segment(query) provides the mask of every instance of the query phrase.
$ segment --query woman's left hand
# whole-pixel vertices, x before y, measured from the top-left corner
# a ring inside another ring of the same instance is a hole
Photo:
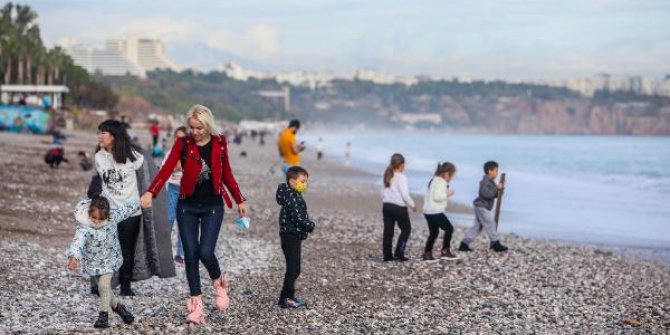
[[[239,204],[238,205],[238,212],[241,217],[245,217],[248,216],[248,211],[247,207],[245,203],[241,203]]]

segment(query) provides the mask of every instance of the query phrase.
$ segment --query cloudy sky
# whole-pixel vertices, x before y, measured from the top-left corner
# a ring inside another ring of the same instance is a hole
[[[181,66],[205,70],[215,69],[220,63],[232,60],[246,67],[273,71],[290,70],[329,70],[342,74],[361,68],[372,69],[400,75],[425,74],[444,77],[522,79],[559,79],[607,72],[617,75],[643,75],[657,78],[670,71],[670,0],[537,0],[426,1],[420,0],[320,0],[276,1],[270,0],[180,1],[115,0],[100,1],[66,0],[23,1],[37,10],[44,40],[49,45],[65,40],[102,44],[105,39],[137,34],[163,39],[170,57]]]

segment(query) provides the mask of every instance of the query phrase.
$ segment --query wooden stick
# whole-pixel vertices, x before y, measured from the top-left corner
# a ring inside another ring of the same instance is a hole
[[[496,229],[498,228],[498,224],[500,215],[501,206],[502,198],[504,193],[505,177],[505,173],[502,173],[501,176],[500,182],[503,186],[503,189],[500,189],[498,195],[496,204],[495,215]]]

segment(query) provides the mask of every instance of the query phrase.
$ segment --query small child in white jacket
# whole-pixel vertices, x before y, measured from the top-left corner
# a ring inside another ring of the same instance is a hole
[[[441,252],[441,258],[451,260],[459,259],[450,252],[450,246],[453,230],[453,226],[447,217],[445,212],[448,204],[448,198],[454,195],[454,191],[450,187],[449,183],[457,171],[455,165],[449,162],[443,163],[439,163],[433,177],[429,183],[427,193],[425,197],[424,204],[423,213],[428,225],[429,231],[429,235],[427,239],[423,256],[423,261],[435,261],[432,252],[434,243],[438,236],[440,228],[445,231]]]
[[[83,200],[76,205],[74,213],[77,223],[75,235],[67,252],[68,260],[68,269],[75,270],[81,266],[84,273],[96,279],[100,294],[99,316],[94,325],[95,328],[109,328],[108,315],[110,308],[121,317],[125,324],[131,324],[134,320],[134,316],[114,296],[111,290],[110,284],[113,273],[119,270],[123,262],[118,235],[117,224],[131,216],[140,208],[138,199],[132,200],[114,210],[110,210],[109,200],[102,196],[96,196],[91,199]]]

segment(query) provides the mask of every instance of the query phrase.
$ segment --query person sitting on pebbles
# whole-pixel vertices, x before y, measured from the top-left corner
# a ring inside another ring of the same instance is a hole
[[[301,261],[301,251],[302,241],[307,239],[309,233],[314,230],[315,224],[309,217],[306,204],[302,194],[307,191],[308,172],[303,168],[299,166],[292,166],[287,169],[286,176],[286,183],[279,184],[276,194],[276,201],[281,207],[279,219],[281,247],[286,261],[286,271],[278,303],[281,308],[298,308],[306,305],[305,302],[295,297],[295,282],[300,275]]]
[[[118,235],[117,224],[130,217],[140,208],[139,199],[132,200],[114,210],[110,210],[109,200],[102,196],[96,196],[91,199],[83,200],[76,205],[74,213],[77,223],[75,235],[67,252],[68,259],[68,269],[74,271],[81,265],[84,273],[96,279],[100,296],[98,320],[94,323],[94,328],[109,328],[109,312],[110,308],[121,317],[124,323],[129,324],[133,323],[134,317],[123,304],[118,301],[112,292],[110,283],[114,272],[120,270],[123,260]]]

